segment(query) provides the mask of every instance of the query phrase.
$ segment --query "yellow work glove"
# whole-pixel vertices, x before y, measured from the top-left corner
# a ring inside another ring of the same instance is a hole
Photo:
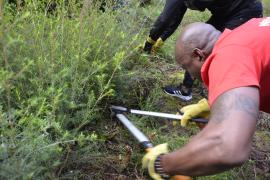
[[[150,37],[149,36],[146,40],[147,42],[154,45],[156,42],[155,40],[154,40]]]
[[[152,49],[152,53],[154,53],[155,54],[160,47],[163,46],[164,42],[161,38],[158,38],[154,45],[153,45]]]
[[[181,122],[181,126],[185,127],[188,123],[190,119],[197,118],[209,118],[210,113],[210,109],[209,105],[207,101],[207,99],[203,98],[205,99],[200,100],[197,104],[194,104],[183,107],[180,111],[183,113],[184,113],[182,118],[180,122]]]
[[[150,37],[147,37],[146,42],[145,40],[144,44],[139,45],[137,49],[140,49],[138,50],[146,52],[150,54],[152,50],[153,45],[157,42]]]
[[[155,171],[155,167],[154,165],[155,161],[159,155],[168,153],[168,147],[166,142],[165,144],[161,144],[156,146],[153,148],[143,157],[142,162],[142,168],[147,169],[150,176],[155,180],[162,180],[161,176],[157,173]]]

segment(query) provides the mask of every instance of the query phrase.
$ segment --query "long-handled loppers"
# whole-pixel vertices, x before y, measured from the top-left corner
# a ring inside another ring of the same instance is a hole
[[[128,109],[120,106],[111,106],[110,109],[113,114],[128,130],[138,141],[144,149],[147,152],[152,151],[150,150],[154,147],[153,145],[147,137],[122,113],[127,112],[128,112],[136,114],[147,115],[151,116],[164,117],[171,119],[181,119],[182,116],[180,115],[176,115],[163,113],[151,112]],[[177,175],[172,178],[174,180],[189,180],[192,178],[188,176]],[[207,123],[207,120],[202,119],[198,119],[194,122],[198,121],[201,123]]]
[[[130,109],[120,106],[115,106],[113,105],[110,107],[112,111],[120,113],[120,114],[125,113],[129,113],[133,114],[142,115],[152,116],[166,118],[172,120],[181,120],[183,116],[179,114],[178,115],[176,114],[163,113],[157,112],[146,111]],[[201,123],[206,124],[208,121],[205,119],[200,118],[197,118],[190,120],[197,123]]]

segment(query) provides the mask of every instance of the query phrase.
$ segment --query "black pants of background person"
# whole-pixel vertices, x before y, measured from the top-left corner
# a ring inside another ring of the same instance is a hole
[[[231,14],[230,16],[226,17],[220,17],[213,15],[210,18],[206,23],[208,23],[212,25],[217,29],[222,32],[226,28],[231,30],[241,25],[249,20],[253,18],[257,18],[262,17],[262,11],[263,11],[261,2],[259,1],[252,1],[252,2],[245,4],[240,10],[238,9],[236,10],[237,12]],[[184,77],[183,84],[186,88],[191,89],[194,81],[188,72],[186,70]]]
[[[150,35],[151,39],[155,41],[159,38],[160,38],[164,41],[169,37],[172,35],[179,25],[182,20],[183,16],[185,13],[187,8],[178,0],[166,0],[166,2],[164,8],[162,12],[155,22],[151,30],[150,31]]]

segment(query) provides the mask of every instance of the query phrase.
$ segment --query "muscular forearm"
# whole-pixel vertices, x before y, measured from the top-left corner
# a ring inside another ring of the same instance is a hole
[[[173,175],[179,174],[193,176],[208,175],[220,172],[232,167],[240,165],[248,159],[251,147],[252,137],[255,131],[256,125],[256,120],[258,116],[259,108],[259,94],[257,88],[249,87],[243,87],[239,88],[236,88],[225,93],[218,97],[211,109],[211,117],[208,124],[199,134],[192,138],[190,142],[186,146],[179,150],[162,156],[161,160],[163,168],[168,174]]]
[[[225,153],[226,152],[226,148],[222,138],[221,133],[217,132],[212,132],[211,134],[207,134],[205,130],[193,138],[184,148],[163,156],[162,161],[163,167],[165,171],[169,174],[174,175],[179,174],[193,176],[208,175],[219,172],[223,171],[231,167],[240,164],[237,162],[230,162],[230,155]]]

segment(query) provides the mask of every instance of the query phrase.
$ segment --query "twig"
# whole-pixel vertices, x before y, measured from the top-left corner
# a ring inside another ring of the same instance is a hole
[[[256,164],[254,162],[253,167],[254,175],[254,179],[258,179],[256,177]]]
[[[49,145],[42,147],[38,149],[33,152],[27,154],[25,158],[25,160],[32,154],[41,150],[51,147],[55,146],[59,144],[69,143],[73,143],[77,141],[75,140],[66,140],[68,141],[64,141],[53,143]]]
[[[70,152],[70,148],[68,145],[67,154],[65,160],[63,164],[60,168],[57,174],[58,178],[59,177],[64,167],[66,166],[67,162]]]
[[[0,22],[3,18],[3,0],[0,0]],[[0,36],[1,38],[1,33],[3,32],[0,32]]]

